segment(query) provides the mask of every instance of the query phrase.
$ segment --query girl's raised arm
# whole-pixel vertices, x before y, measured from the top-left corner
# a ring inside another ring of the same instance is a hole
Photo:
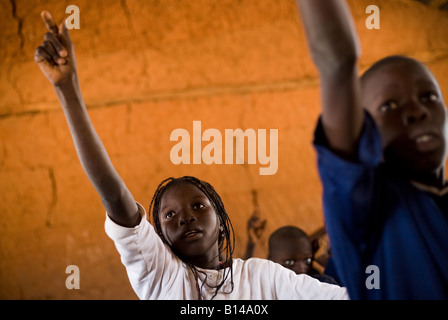
[[[128,227],[136,226],[140,220],[137,206],[131,194],[113,166],[106,151],[89,118],[80,90],[77,75],[74,48],[64,22],[58,27],[48,12],[43,11],[41,15],[49,32],[45,33],[45,40],[36,50],[34,59],[43,73],[54,87],[63,110],[82,166],[88,177],[98,192],[110,218],[119,224]]]
[[[361,132],[364,115],[360,103],[360,86],[357,71],[357,60],[360,54],[358,41],[354,25],[347,4],[342,0],[297,0],[311,53],[312,58],[318,69],[321,81],[322,106],[322,123],[330,148],[342,156],[348,158],[355,158],[358,140]]]

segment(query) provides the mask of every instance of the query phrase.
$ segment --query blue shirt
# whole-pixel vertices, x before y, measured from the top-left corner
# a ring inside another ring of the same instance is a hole
[[[329,148],[320,122],[316,128],[314,144],[318,154],[318,167],[323,186],[323,204],[326,226],[330,240],[332,256],[331,266],[335,274],[329,274],[338,279],[341,285],[347,287],[351,299],[448,299],[448,211],[437,204],[433,196],[422,190],[406,179],[395,174],[382,163],[382,147],[379,133],[372,118],[366,113],[365,120],[358,148],[358,156],[356,161],[347,161],[332,152]]]

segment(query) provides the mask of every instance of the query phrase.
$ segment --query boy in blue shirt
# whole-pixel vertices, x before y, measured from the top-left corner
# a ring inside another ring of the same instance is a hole
[[[448,299],[448,187],[445,180],[445,165],[448,133],[447,112],[438,83],[429,70],[417,60],[401,56],[391,56],[377,62],[359,79],[357,65],[360,52],[356,32],[347,6],[343,0],[298,0],[300,10],[312,56],[320,74],[323,110],[315,135],[315,145],[318,155],[318,167],[322,182],[325,219],[332,249],[332,266],[341,285],[346,286],[352,299]]]

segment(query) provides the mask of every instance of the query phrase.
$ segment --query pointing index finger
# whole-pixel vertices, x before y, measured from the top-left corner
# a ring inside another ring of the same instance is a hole
[[[46,25],[47,29],[53,33],[58,34],[58,28],[51,15],[48,11],[42,11],[41,16]]]

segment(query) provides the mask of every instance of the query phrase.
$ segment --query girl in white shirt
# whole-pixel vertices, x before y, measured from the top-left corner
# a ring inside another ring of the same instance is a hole
[[[48,30],[43,43],[36,50],[34,59],[54,87],[67,120],[79,158],[85,172],[98,193],[107,212],[106,231],[114,241],[126,268],[133,287],[140,299],[348,299],[346,290],[337,286],[322,283],[306,275],[299,275],[273,262],[259,259],[242,260],[233,258],[233,231],[230,221],[220,198],[211,185],[192,177],[165,180],[159,186],[150,205],[154,227],[144,218],[144,210],[135,200],[113,166],[106,151],[89,118],[79,87],[74,49],[64,22],[58,27],[48,12],[44,11],[42,17]]]
[[[323,283],[306,275],[298,275],[278,264],[268,260],[253,258],[246,260],[232,258],[234,240],[232,226],[223,204],[219,196],[211,185],[194,177],[184,177],[176,179],[170,178],[160,184],[151,203],[150,210],[154,227],[144,218],[139,225],[134,228],[125,228],[113,222],[109,217],[106,221],[106,232],[114,241],[128,272],[128,276],[135,291],[141,299],[214,299],[250,300],[261,299],[347,299],[347,294],[344,288]],[[142,218],[147,214],[140,204],[139,209]]]

